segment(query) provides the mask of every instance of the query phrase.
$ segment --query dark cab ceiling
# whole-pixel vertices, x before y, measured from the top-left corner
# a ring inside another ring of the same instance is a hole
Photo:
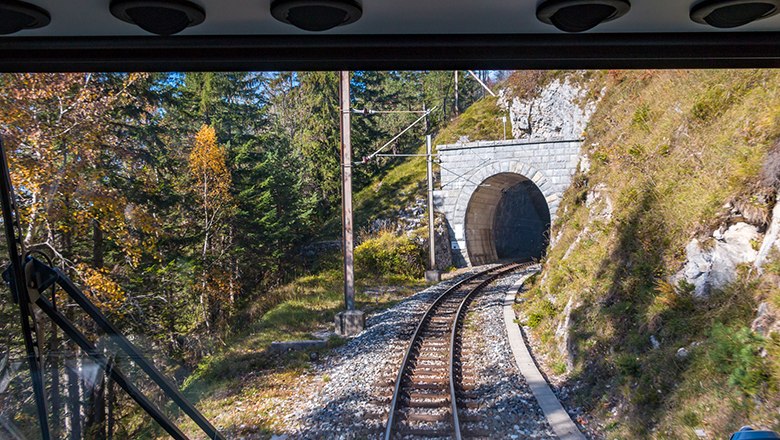
[[[156,36],[114,17],[109,10],[109,0],[31,0],[27,2],[48,11],[51,21],[47,26],[0,37],[0,71],[100,70],[233,70],[330,69],[573,68],[720,67],[780,67],[780,14],[732,29],[719,29],[691,21],[690,8],[699,2],[691,0],[630,0],[631,10],[624,16],[582,33],[566,33],[537,19],[538,0],[362,0],[362,17],[354,23],[322,32],[307,32],[277,20],[271,15],[271,0],[193,0],[207,13],[204,22],[168,37]]]

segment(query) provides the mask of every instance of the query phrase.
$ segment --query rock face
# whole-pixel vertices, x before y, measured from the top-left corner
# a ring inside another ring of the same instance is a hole
[[[609,190],[605,184],[599,183],[592,188],[587,194],[585,204],[589,211],[589,219],[584,228],[578,234],[574,241],[572,242],[562,258],[562,260],[566,260],[577,247],[583,239],[591,234],[591,225],[597,221],[606,223],[612,219],[613,209],[613,204],[609,195]]]
[[[383,230],[391,230],[398,234],[414,235],[421,228],[427,226],[427,199],[419,196],[411,204],[398,210],[392,217],[373,219],[366,232],[373,234]],[[453,265],[453,261],[449,245],[449,234],[445,217],[437,213],[435,217],[434,227],[435,241],[436,269],[443,271],[448,269]],[[421,244],[427,251],[428,245],[428,238],[427,233],[419,238]]]
[[[570,339],[571,319],[571,313],[573,305],[574,296],[572,295],[566,305],[562,314],[563,316],[557,327],[555,334],[556,340],[558,344],[559,351],[564,357],[566,361],[567,372],[571,372],[574,367],[574,354],[572,348]]]
[[[504,91],[500,91],[499,105],[509,110],[513,137],[517,139],[525,138],[530,139],[576,139],[581,137],[590,118],[596,107],[596,101],[588,101],[587,96],[588,89],[572,81],[569,76],[562,80],[556,79],[547,84],[534,98],[520,100],[516,97],[509,97],[504,95]]]
[[[756,317],[751,325],[751,329],[762,336],[766,337],[771,333],[780,333],[780,319],[778,319],[779,311],[775,310],[768,302],[762,302],[758,307]]]
[[[706,298],[713,288],[717,289],[723,287],[734,280],[736,267],[740,264],[755,262],[759,252],[752,245],[759,236],[758,227],[745,223],[736,223],[724,231],[717,230],[712,235],[715,244],[705,245],[697,239],[693,239],[686,247],[687,260],[682,270],[672,277],[673,285],[682,280],[694,286],[694,294],[696,298]]]
[[[409,233],[422,226],[425,219],[426,219],[427,199],[423,197],[417,197],[413,202],[394,213],[391,217],[373,219],[368,228],[368,232],[372,233],[376,233],[384,229],[389,229],[398,232]]]
[[[762,274],[762,266],[767,260],[772,249],[780,247],[780,242],[777,241],[780,236],[780,203],[776,203],[772,211],[772,218],[763,240],[756,259],[754,265],[758,272]]]

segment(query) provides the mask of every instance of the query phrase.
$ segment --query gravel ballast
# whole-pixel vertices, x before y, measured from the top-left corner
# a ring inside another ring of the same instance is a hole
[[[301,381],[301,387],[274,409],[286,428],[284,433],[288,439],[334,439],[379,438],[383,432],[391,397],[393,382],[408,342],[418,321],[431,302],[448,288],[468,274],[464,274],[412,295],[395,306],[368,317],[366,330],[329,354],[326,358],[315,364]],[[470,303],[464,335],[464,347],[468,346],[468,358],[464,358],[464,374],[474,378],[482,403],[478,409],[468,410],[481,414],[480,428],[491,433],[490,438],[523,439],[538,439],[555,438],[525,381],[519,373],[506,337],[502,306],[506,291],[521,275],[517,273],[498,279],[488,286]]]

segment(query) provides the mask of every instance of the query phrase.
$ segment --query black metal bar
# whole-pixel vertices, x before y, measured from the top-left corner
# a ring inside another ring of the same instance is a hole
[[[104,36],[82,37],[3,37],[0,41],[0,71],[42,72],[75,71],[154,71],[319,70],[520,69],[606,69],[689,68],[780,68],[780,32],[704,32],[682,33],[638,32],[634,33],[540,34],[433,34],[399,35],[234,35],[151,37]]]
[[[50,268],[58,275],[57,283],[94,321],[103,331],[111,337],[113,342],[122,350],[162,389],[164,393],[196,423],[207,435],[209,439],[225,440],[225,438],[181,393],[178,388],[171,384],[156,367],[149,362],[138,350],[102,313],[65,274],[56,268]]]
[[[17,236],[18,218],[7,160],[6,153],[0,138],[0,203],[2,210],[5,232],[11,268],[10,269],[9,286],[18,301],[23,336],[36,404],[42,440],[50,440],[50,432],[42,366],[39,357],[42,353],[36,353],[33,332],[36,328],[30,305],[30,299],[25,280],[22,258],[20,251],[21,235]]]
[[[128,395],[162,427],[169,435],[178,440],[187,440],[186,435],[155,406],[139,389],[135,387],[117,367],[112,365],[108,359],[93,345],[89,342],[83,334],[71,324],[67,318],[54,308],[51,302],[41,295],[36,302],[43,312],[47,314],[54,323],[58,326],[92,359],[99,364],[104,371],[121,387],[126,391]]]

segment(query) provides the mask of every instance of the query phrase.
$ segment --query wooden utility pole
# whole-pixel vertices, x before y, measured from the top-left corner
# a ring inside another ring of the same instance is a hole
[[[341,117],[340,122],[341,144],[342,188],[342,211],[344,270],[344,290],[346,310],[355,310],[354,292],[353,214],[352,209],[352,176],[351,125],[350,102],[350,75],[348,71],[340,71],[340,109]]]
[[[431,282],[437,282],[441,280],[441,275],[436,266],[435,251],[435,226],[434,222],[433,183],[433,173],[432,136],[427,134],[426,139],[427,163],[428,206],[428,220],[429,242],[429,267],[425,274],[426,281]]]
[[[352,190],[352,169],[350,95],[350,72],[341,70],[339,84],[340,106],[341,159],[342,175],[342,208],[344,275],[344,287],[345,311],[338,313],[335,318],[336,333],[343,336],[352,336],[361,332],[365,326],[365,317],[363,313],[355,308],[353,233]]]

